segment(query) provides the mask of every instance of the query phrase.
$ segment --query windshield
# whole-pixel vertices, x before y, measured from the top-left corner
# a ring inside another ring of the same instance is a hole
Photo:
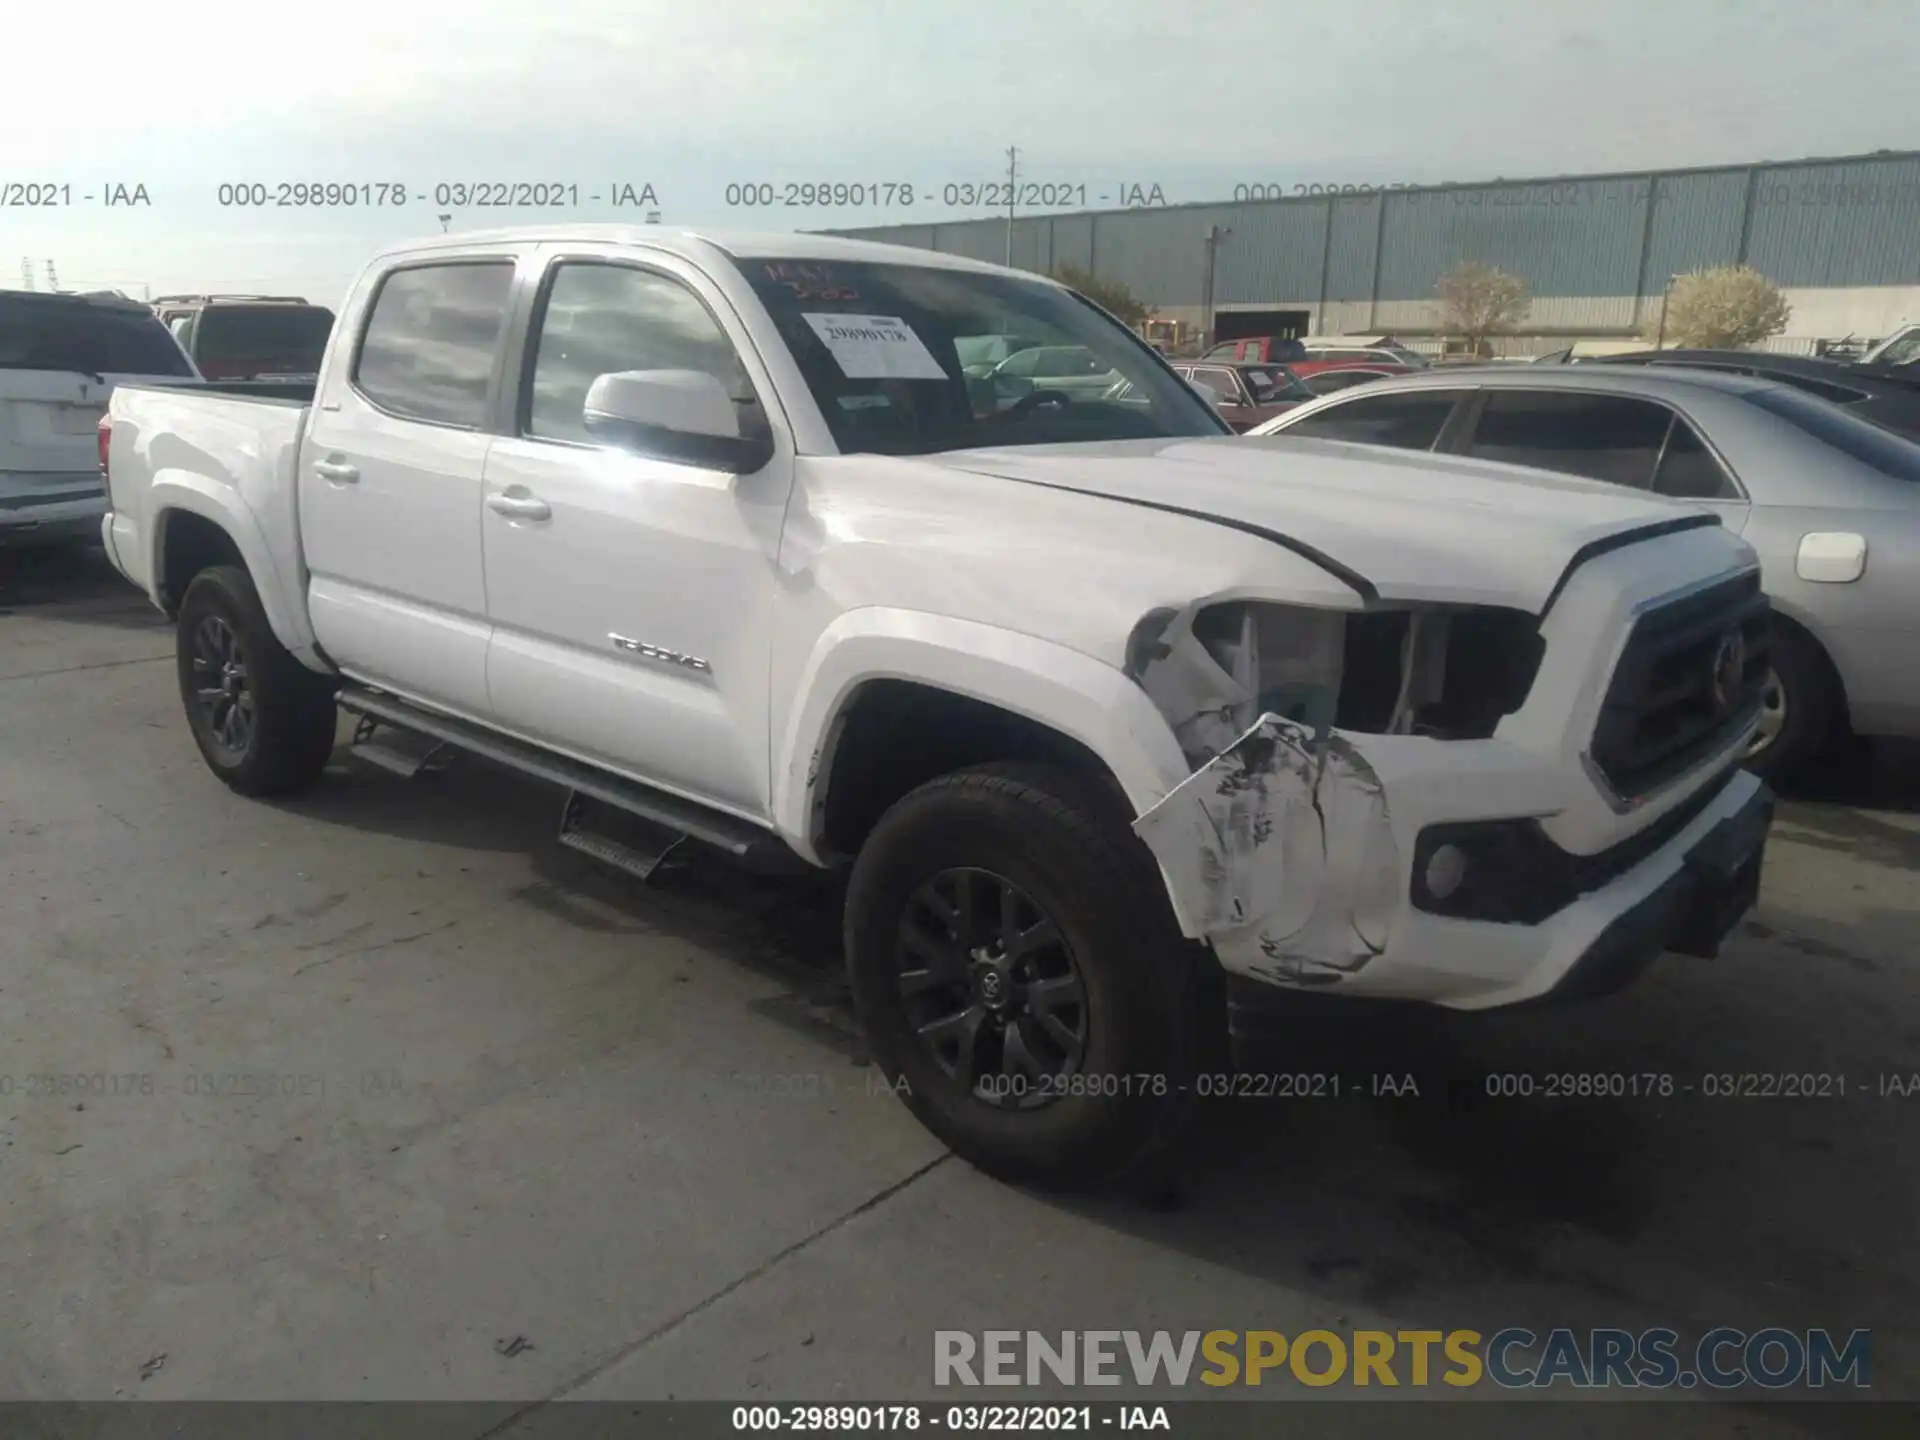
[[[208,306],[201,314],[192,340],[196,358],[207,378],[244,378],[257,373],[316,374],[335,319],[331,311],[322,306]]]
[[[779,327],[842,453],[924,454],[968,448],[1229,434],[1224,422],[1136,336],[1067,290],[1014,276],[926,266],[756,258],[735,261]],[[1025,336],[1031,342],[980,374],[987,342]]]
[[[1285,401],[1302,401],[1317,398],[1316,392],[1310,389],[1290,370],[1283,366],[1244,368],[1242,373],[1257,404],[1267,404]]]
[[[96,374],[191,377],[194,370],[160,321],[146,310],[24,293],[0,294],[0,370],[64,370]]]
[[[1920,446],[1866,419],[1794,389],[1767,386],[1747,393],[1743,397],[1750,403],[1792,423],[1806,433],[1886,476],[1909,482],[1920,482]]]

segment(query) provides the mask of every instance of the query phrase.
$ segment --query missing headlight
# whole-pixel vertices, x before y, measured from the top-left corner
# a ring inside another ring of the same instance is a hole
[[[1527,699],[1544,649],[1531,615],[1487,607],[1426,607],[1353,613],[1258,602],[1223,602],[1193,612],[1155,611],[1138,624],[1128,645],[1128,670],[1169,719],[1187,757],[1199,765],[1218,756],[1265,713],[1294,721],[1322,738],[1332,728],[1372,734],[1415,734],[1450,740],[1485,738]]]

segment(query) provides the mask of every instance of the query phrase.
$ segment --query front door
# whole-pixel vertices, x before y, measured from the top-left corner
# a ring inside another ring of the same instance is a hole
[[[744,431],[770,424],[757,396],[768,391],[743,363],[739,324],[725,298],[699,273],[665,256],[640,264],[589,246],[550,251],[533,307],[514,423],[487,455],[482,519],[488,612],[493,632],[486,669],[496,718],[508,730],[687,796],[760,819],[769,812],[768,645],[780,590],[775,565],[792,472],[792,443],[775,427],[776,458],[759,473],[739,476],[605,446],[588,434],[582,416],[587,389],[601,373],[657,369],[702,371],[719,377],[734,396]]]
[[[337,337],[341,357],[329,364],[299,455],[298,492],[303,549],[310,569],[309,608],[316,637],[330,658],[348,674],[443,709],[484,719],[488,710],[485,665],[488,632],[480,524],[482,467],[493,438],[485,429],[514,275],[514,257],[494,254],[399,268],[379,277],[373,298],[361,335]]]

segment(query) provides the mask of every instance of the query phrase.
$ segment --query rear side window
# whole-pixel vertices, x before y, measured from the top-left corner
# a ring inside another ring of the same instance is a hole
[[[1687,422],[1676,416],[1655,476],[1653,487],[1656,493],[1676,499],[1711,500],[1739,499],[1739,493],[1711,450]]]
[[[383,280],[365,328],[353,376],[354,384],[366,398],[392,415],[443,425],[477,429],[485,422],[487,393],[506,315],[514,268],[510,261],[488,261],[425,266],[394,271]]]
[[[1461,392],[1421,392],[1366,397],[1331,407],[1285,429],[1284,434],[1427,451],[1435,444]]]
[[[1601,394],[1503,391],[1491,392],[1480,414],[1468,453],[1476,457],[1567,473],[1647,490],[1673,415],[1667,408],[1641,399]]]
[[[0,296],[0,369],[77,371],[86,373],[158,377],[193,377],[194,370],[159,319],[148,310],[101,305],[58,297],[11,294]]]
[[[1790,388],[1758,388],[1741,396],[1746,401],[1785,420],[1812,437],[1888,477],[1909,482],[1920,481],[1920,446],[1838,407]]]
[[[259,373],[310,374],[317,371],[334,323],[333,313],[323,307],[214,305],[202,311],[192,340],[195,356],[207,378],[240,378]]]

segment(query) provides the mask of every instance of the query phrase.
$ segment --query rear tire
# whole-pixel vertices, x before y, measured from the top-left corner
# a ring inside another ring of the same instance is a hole
[[[336,729],[335,682],[302,666],[275,638],[249,573],[239,566],[221,565],[202,570],[188,585],[177,616],[177,678],[193,736],[209,768],[235,792],[252,797],[287,795],[309,788],[320,775],[332,751]]]
[[[1146,850],[1092,790],[1069,772],[1041,765],[1000,763],[955,772],[922,785],[894,805],[876,825],[855,862],[849,884],[844,932],[852,987],[875,1062],[918,1119],[958,1154],[985,1172],[1016,1183],[1065,1188],[1107,1184],[1144,1175],[1192,1120],[1208,958],[1182,940],[1165,899],[1163,883]]]
[[[1798,630],[1776,622],[1771,648],[1771,671],[1767,678],[1761,735],[1745,761],[1747,769],[1769,780],[1791,779],[1822,754],[1835,734],[1840,718],[1840,692],[1830,663],[1815,641]]]

